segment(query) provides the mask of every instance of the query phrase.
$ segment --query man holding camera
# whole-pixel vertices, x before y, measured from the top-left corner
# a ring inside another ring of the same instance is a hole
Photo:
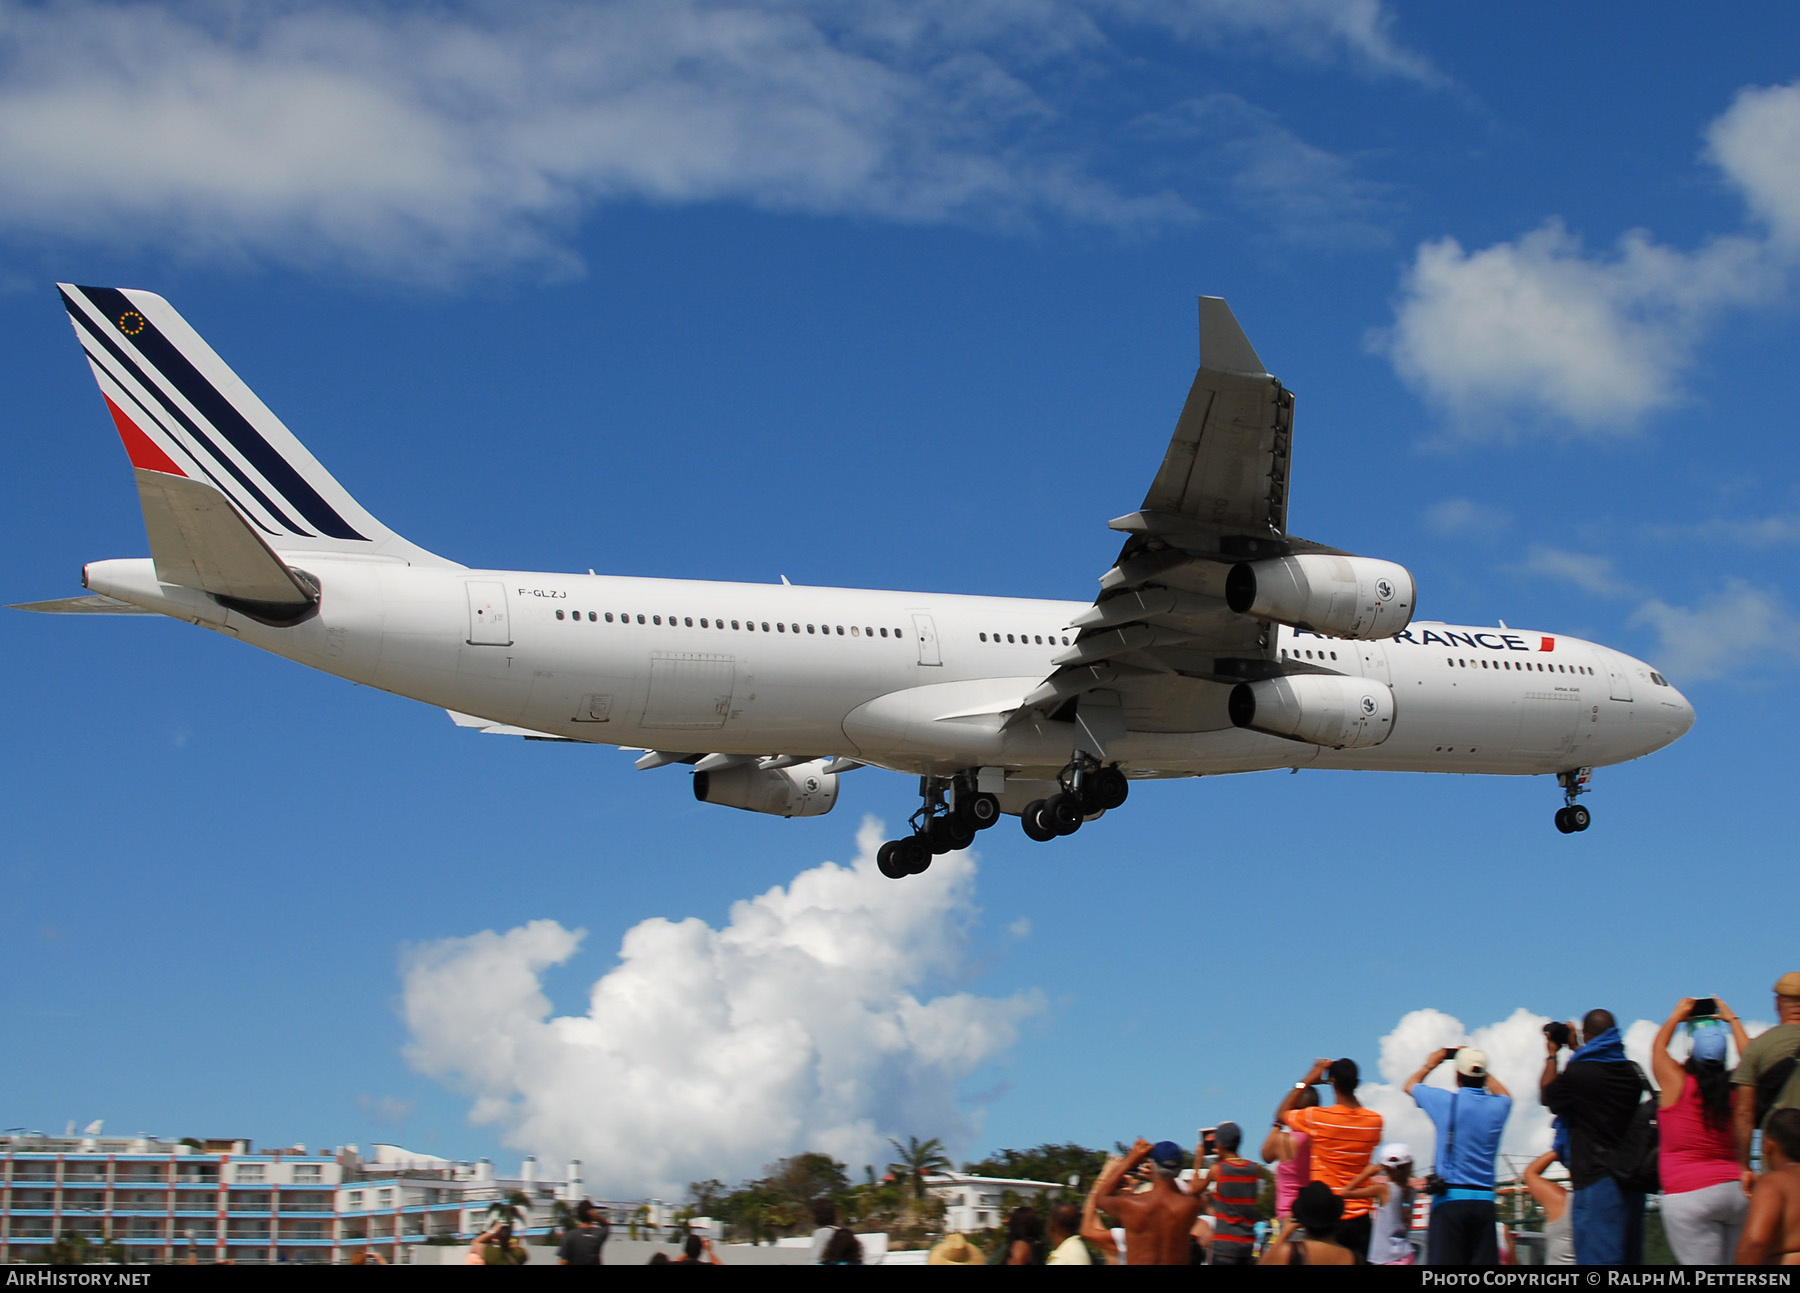
[[[1512,1106],[1511,1096],[1499,1079],[1489,1075],[1487,1053],[1472,1047],[1438,1049],[1402,1087],[1432,1120],[1437,1131],[1434,1170],[1428,1189],[1433,1196],[1428,1235],[1428,1260],[1431,1265],[1498,1265],[1495,1193],[1495,1164],[1503,1128]],[[1446,1061],[1454,1061],[1457,1083],[1455,1091],[1423,1085],[1428,1075]]]
[[[1383,1137],[1382,1115],[1361,1105],[1356,1093],[1360,1081],[1358,1065],[1348,1057],[1334,1061],[1320,1058],[1277,1107],[1277,1117],[1290,1129],[1310,1136],[1312,1180],[1322,1182],[1340,1196],[1370,1162]],[[1359,1263],[1367,1251],[1372,1227],[1369,1199],[1346,1199],[1335,1240],[1356,1254]],[[1302,1092],[1328,1079],[1334,1091],[1332,1106],[1296,1107]]]
[[[1572,1022],[1545,1025],[1547,1054],[1540,1080],[1540,1097],[1569,1139],[1568,1163],[1573,1187],[1571,1206],[1576,1261],[1581,1265],[1639,1265],[1643,1260],[1644,1193],[1617,1180],[1612,1174],[1612,1155],[1627,1136],[1634,1113],[1647,1086],[1640,1069],[1626,1058],[1621,1036],[1610,1012],[1598,1009],[1587,1012],[1578,1031]],[[1558,1054],[1565,1045],[1573,1050],[1566,1068],[1558,1073]]]
[[[1753,1135],[1777,1108],[1800,1108],[1800,1014],[1800,971],[1783,974],[1774,986],[1777,1025],[1759,1034],[1742,1054],[1733,1076],[1733,1106],[1736,1140],[1744,1190],[1749,1193],[1757,1177],[1751,1166]]]

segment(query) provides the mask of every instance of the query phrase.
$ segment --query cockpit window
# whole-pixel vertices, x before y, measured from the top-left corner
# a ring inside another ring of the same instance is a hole
[[[1649,676],[1654,684],[1660,686],[1670,686],[1667,682],[1659,673],[1652,671]]]

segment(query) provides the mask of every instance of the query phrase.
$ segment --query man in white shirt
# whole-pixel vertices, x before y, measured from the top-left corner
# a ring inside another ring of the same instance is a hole
[[[1091,1257],[1080,1236],[1081,1216],[1080,1210],[1070,1203],[1059,1203],[1050,1208],[1047,1220],[1047,1236],[1052,1250],[1045,1264],[1069,1264],[1092,1265]]]

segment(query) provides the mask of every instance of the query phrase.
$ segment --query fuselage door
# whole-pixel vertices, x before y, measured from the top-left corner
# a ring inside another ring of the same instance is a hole
[[[1629,681],[1623,662],[1618,654],[1608,649],[1602,649],[1598,652],[1609,679],[1611,699],[1629,701],[1633,699]]]
[[[940,646],[933,619],[929,614],[914,613],[912,617],[918,642],[919,656],[919,664],[926,666],[941,666],[942,662]]]
[[[466,585],[469,607],[470,625],[468,641],[469,645],[486,645],[509,646],[512,642],[505,587],[502,583],[485,581],[468,581]]]

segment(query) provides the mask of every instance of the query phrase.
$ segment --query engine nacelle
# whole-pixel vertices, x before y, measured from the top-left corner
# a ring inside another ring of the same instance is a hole
[[[1411,574],[1399,564],[1377,559],[1319,554],[1305,554],[1236,564],[1228,574],[1225,587],[1226,602],[1233,611],[1335,637],[1364,640],[1391,637],[1407,628],[1415,606],[1415,585]]]
[[[1361,749],[1381,744],[1392,733],[1395,705],[1392,689],[1380,681],[1325,674],[1296,674],[1235,685],[1228,700],[1228,715],[1237,727],[1335,749]]]
[[[752,763],[693,775],[695,799],[704,802],[786,817],[806,817],[822,815],[832,810],[838,795],[838,774],[824,772],[822,760],[776,769],[762,769]]]

